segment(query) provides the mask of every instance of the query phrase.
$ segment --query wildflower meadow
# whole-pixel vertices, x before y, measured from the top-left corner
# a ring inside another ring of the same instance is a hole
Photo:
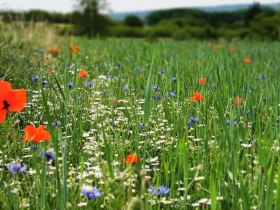
[[[1,57],[0,106],[0,209],[44,209],[48,210],[77,209],[137,210],[184,209],[223,209],[243,210],[256,209],[264,210],[280,209],[280,165],[279,161],[280,149],[280,95],[279,42],[269,42],[231,41],[219,40],[211,42],[189,40],[185,41],[161,40],[156,41],[131,39],[88,39],[63,36],[54,38],[44,47],[34,44],[15,46],[16,52],[10,51]]]

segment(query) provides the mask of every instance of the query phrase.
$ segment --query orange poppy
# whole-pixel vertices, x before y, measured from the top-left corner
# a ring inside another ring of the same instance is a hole
[[[39,143],[44,141],[45,140],[50,140],[51,138],[51,136],[47,130],[46,131],[43,125],[41,125],[37,128],[32,125],[28,125],[23,129],[25,130],[25,134],[23,138],[23,142],[31,141],[31,142],[35,143]]]
[[[49,49],[48,47],[48,51],[51,53],[55,54],[59,54],[61,51],[61,49],[57,47],[50,47]]]
[[[138,162],[138,158],[136,154],[130,154],[128,155],[127,155],[126,159],[121,160],[123,161],[123,163],[129,162],[128,163],[132,164],[133,163],[137,163]],[[145,160],[143,159],[145,158],[140,158],[141,161]]]
[[[11,85],[9,82],[5,81],[0,81],[0,88],[1,92],[0,97],[0,123],[2,123],[5,121],[7,112],[9,111],[14,112],[19,112],[23,110],[25,106],[27,101],[26,90],[24,89],[17,89],[13,90]]]
[[[234,53],[235,52],[235,48],[231,47],[230,46],[229,51],[230,53]]]
[[[194,92],[193,95],[194,96],[190,98],[191,102],[199,101],[204,100],[204,98],[201,94],[200,92]]]
[[[252,62],[252,60],[248,58],[244,58],[243,61],[244,64],[251,64]]]
[[[206,84],[207,82],[207,78],[203,77],[199,79],[199,85],[201,86]]]
[[[244,101],[242,97],[237,97],[234,99],[234,103],[237,105],[242,105]]]
[[[85,78],[89,75],[88,74],[86,69],[81,69],[78,73],[78,77],[81,78]]]
[[[80,46],[76,45],[75,46],[71,46],[69,47],[71,51],[75,54],[78,53],[79,49],[80,51]]]
[[[51,61],[52,57],[49,55],[44,55],[43,60],[46,62]]]
[[[127,162],[132,163],[137,163],[138,162],[138,158],[136,154],[129,154],[126,159]]]

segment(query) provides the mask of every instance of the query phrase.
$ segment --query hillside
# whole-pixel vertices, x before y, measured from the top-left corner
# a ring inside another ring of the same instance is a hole
[[[208,12],[228,12],[232,11],[248,9],[251,4],[237,4],[233,5],[225,5],[213,6],[197,7],[191,8],[193,9],[197,9]],[[120,20],[124,19],[127,15],[135,15],[142,19],[146,18],[150,13],[156,11],[154,10],[146,10],[148,11],[144,11],[126,12],[122,12],[112,13],[110,16],[111,18],[116,20]],[[268,7],[278,10],[280,9],[280,1],[279,3],[269,4],[264,4],[262,5]]]

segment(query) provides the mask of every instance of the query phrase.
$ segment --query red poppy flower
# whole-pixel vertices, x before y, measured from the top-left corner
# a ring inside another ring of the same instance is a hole
[[[138,162],[138,158],[136,154],[129,154],[126,159],[127,162],[132,163],[137,163]]]
[[[0,123],[2,123],[5,121],[6,115],[8,111],[15,112],[19,112],[23,110],[26,104],[27,99],[26,94],[26,90],[24,89],[17,89],[13,90],[11,85],[9,82],[5,81],[0,81],[0,88],[1,92],[0,97]]]
[[[234,103],[237,105],[242,105],[244,101],[242,97],[237,97],[234,99]]]
[[[128,155],[127,155],[126,159],[123,159],[122,162],[125,163],[127,162],[131,164],[133,163],[137,163],[138,162],[138,158],[136,154],[130,154]],[[140,158],[140,161],[143,161],[144,159],[145,158]]]
[[[235,48],[231,47],[230,49],[229,47],[229,52],[232,53],[236,52],[235,51]]]
[[[86,69],[81,69],[78,74],[78,77],[81,78],[85,78],[89,75],[88,74]]]
[[[201,86],[206,84],[207,82],[207,78],[203,77],[199,79],[199,85]]]
[[[80,46],[76,45],[75,46],[71,46],[69,47],[71,51],[75,54],[78,53],[79,49],[80,51]]]
[[[41,125],[37,128],[31,125],[27,125],[24,129],[25,130],[25,134],[23,138],[23,142],[30,141],[35,143],[39,143],[44,141],[45,140],[50,140],[51,138],[51,136],[47,130],[46,131],[43,125]]]
[[[244,58],[243,61],[244,64],[251,64],[252,62],[252,60],[248,58]]]
[[[48,51],[51,53],[55,54],[59,54],[61,51],[61,49],[57,47],[50,47],[49,49],[48,47]]]
[[[190,102],[192,102],[204,100],[204,98],[201,94],[200,92],[194,92],[193,94],[193,98],[192,96],[190,100],[192,101]]]

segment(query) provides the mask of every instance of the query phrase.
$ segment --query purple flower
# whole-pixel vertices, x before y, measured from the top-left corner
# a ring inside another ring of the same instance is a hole
[[[228,126],[232,125],[236,125],[237,123],[237,121],[231,121],[228,119],[227,118],[226,123]]]
[[[126,92],[128,92],[129,91],[129,87],[126,86],[122,89]]]
[[[32,79],[33,81],[38,82],[39,78],[39,76],[34,76]]]
[[[101,193],[100,192],[97,188],[89,186],[86,186],[85,188],[84,186],[81,192],[83,196],[87,196],[90,199],[100,198],[101,197]]]
[[[27,170],[27,165],[21,166],[21,164],[16,162],[13,162],[11,163],[6,166],[9,171],[14,174],[19,173],[21,173],[25,172],[26,168]]]
[[[151,88],[155,91],[158,91],[160,89],[159,86],[154,86]]]
[[[190,119],[189,120],[187,124],[185,124],[189,127],[195,126],[194,125],[195,123],[199,121],[199,119],[192,116],[188,118]]]
[[[171,79],[174,83],[175,81],[176,83],[177,79],[176,77],[172,77]]]
[[[86,86],[91,88],[92,86],[93,88],[94,83],[92,82],[88,82],[87,81]]]
[[[136,67],[135,69],[134,67],[134,71],[138,72],[142,72],[142,69],[140,67]]]
[[[139,125],[139,130],[141,131],[145,129],[145,126],[143,125]]]
[[[170,95],[172,97],[176,96],[175,95],[175,92],[170,92],[169,96]]]
[[[154,186],[152,186],[151,191],[152,195],[156,195],[158,196],[163,195],[167,195],[169,193],[169,189],[166,187],[162,185],[161,184],[158,188],[158,189]]]
[[[74,85],[73,82],[69,82],[68,84],[68,88],[71,89],[72,89]]]
[[[164,69],[163,68],[160,72],[161,75],[164,76],[166,74]]]
[[[48,87],[49,85],[47,80],[44,80],[42,83],[43,87]]]
[[[199,121],[199,118],[196,118],[192,116],[190,118],[189,116],[189,121],[191,122],[195,122],[194,123]]]
[[[38,150],[39,147],[38,144],[33,144],[31,147],[31,149],[35,150],[34,151]]]
[[[48,150],[45,154],[47,161],[51,161],[54,162],[55,160],[55,158],[53,152],[49,151]],[[45,155],[43,154],[45,153],[41,152],[39,154],[41,157]]]
[[[162,96],[158,95],[155,95],[154,98],[156,100],[161,100]]]
[[[62,124],[61,121],[57,120],[56,120],[51,124],[56,127],[57,127],[61,125]]]

